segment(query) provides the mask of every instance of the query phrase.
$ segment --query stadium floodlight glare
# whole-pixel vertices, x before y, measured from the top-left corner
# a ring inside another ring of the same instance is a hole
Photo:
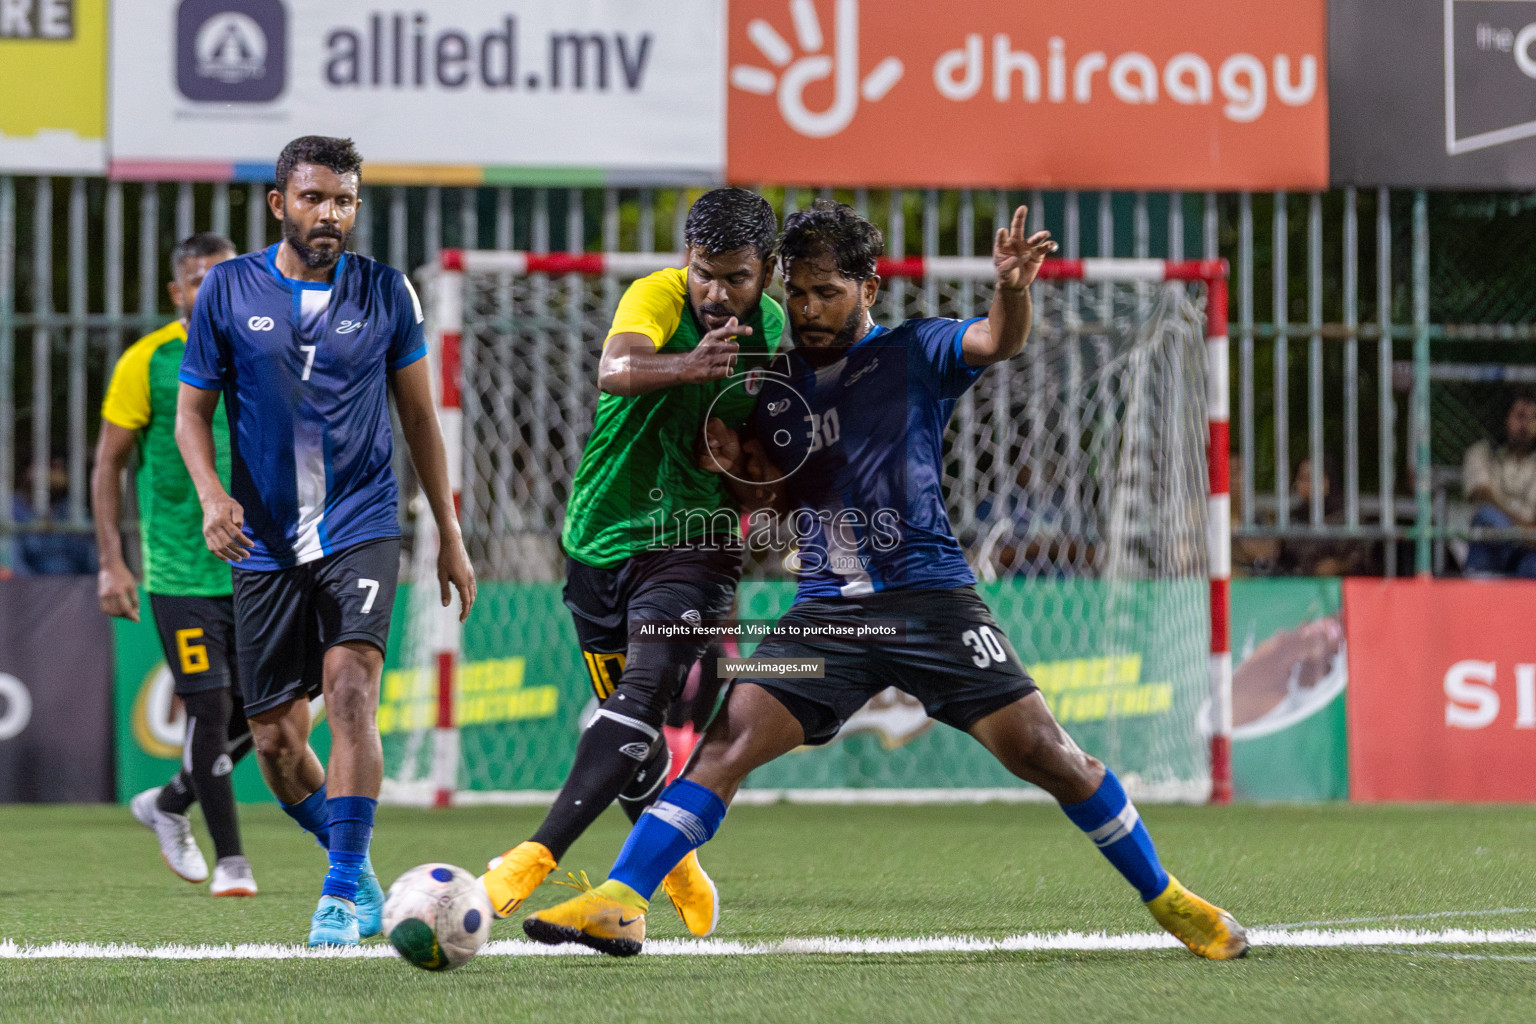
[[[1070,732],[1103,724],[1103,742],[1135,764],[1112,763],[1138,798],[1225,803],[1232,799],[1231,729],[1228,269],[1225,260],[1057,259],[1044,262],[1035,287],[1035,331],[1024,356],[992,370],[960,404],[951,423],[950,510],[957,529],[976,528],[971,550],[983,582],[1021,571],[1019,562],[1000,567],[1001,524],[975,514],[989,495],[996,506],[1025,483],[1012,467],[1037,461],[1027,486],[1067,497],[1064,515],[1087,540],[1060,543],[1041,556],[1044,577],[1092,576],[1102,581],[1105,606],[1084,622],[1051,623],[1049,628],[1101,638],[1106,652],[1163,663],[1142,693],[1102,696],[1100,713],[1059,714]],[[682,253],[544,253],[447,249],[421,273],[452,489],[481,579],[555,581],[561,572],[557,538],[567,486],[591,421],[594,365],[623,282],[686,262]],[[416,803],[545,801],[548,792],[509,792],[497,783],[492,761],[533,752],[466,748],[456,707],[463,633],[454,611],[439,608],[433,571],[437,543],[430,514],[416,517],[413,597],[404,633],[404,710],[389,710],[385,799]],[[915,315],[984,314],[994,272],[990,257],[907,257],[881,260],[877,272],[888,282],[922,282],[883,290],[874,312],[880,323]],[[1149,701],[1170,720],[1163,737],[1140,741],[1129,715],[1144,714]],[[1004,629],[1033,628],[1022,610],[1010,624],[1007,602],[995,606]],[[1049,699],[1083,683],[1040,680]],[[1084,670],[1078,662],[1058,662],[1056,679]],[[866,788],[849,799],[879,799]]]

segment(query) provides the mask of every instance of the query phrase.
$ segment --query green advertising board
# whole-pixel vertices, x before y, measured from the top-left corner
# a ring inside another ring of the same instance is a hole
[[[564,781],[592,691],[559,583],[513,583],[489,581],[480,583],[475,606],[463,630],[455,699],[455,720],[460,732],[460,788],[481,791],[556,791]],[[404,665],[397,663],[405,642],[394,644],[381,691],[380,718],[388,774],[393,778],[422,779],[428,775],[432,753],[430,732],[438,717],[437,679],[431,663]],[[410,587],[402,586],[397,606],[396,629],[403,627],[401,609],[408,607]]]
[[[1091,580],[1007,581],[980,588],[1054,710],[1085,748],[1107,760],[1145,791],[1196,800],[1205,770],[1206,741],[1193,726],[1206,691],[1205,580],[1111,585]],[[569,768],[584,714],[595,702],[558,585],[487,582],[464,629],[456,710],[461,749],[460,788],[477,791],[547,792],[559,788]],[[749,789],[845,789],[1024,788],[970,737],[928,720],[915,700],[888,690],[851,720],[840,739],[824,747],[803,749],[753,774]],[[383,684],[380,723],[392,772],[407,779],[426,778],[437,706],[435,674],[429,664],[390,667]],[[772,621],[787,608],[794,595],[791,584],[748,582],[738,592],[739,618]]]
[[[1335,578],[1236,579],[1232,586],[1232,642],[1234,653],[1233,707],[1234,711],[1233,755],[1234,795],[1240,801],[1308,801],[1341,800],[1349,797],[1345,707],[1347,678],[1340,581]]]
[[[1203,628],[1205,581],[1106,583],[1098,579],[1005,580],[977,587],[1058,718],[1082,748],[1103,759],[1140,792],[1178,799],[1202,798],[1207,742],[1193,726],[1206,692],[1208,635]],[[804,748],[753,773],[747,788],[786,789],[1027,789],[970,736],[927,719],[918,701],[889,689],[850,719],[838,739],[821,748]],[[789,585],[743,585],[739,604],[752,616],[770,618],[786,609],[794,593]]]
[[[1208,741],[1197,725],[1207,696],[1206,581],[1107,583],[1095,580],[1006,580],[979,588],[1056,715],[1079,743],[1146,794],[1174,799],[1199,799]],[[521,584],[491,581],[480,586],[478,603],[464,629],[455,704],[460,744],[460,789],[552,793],[564,782],[585,715],[595,703],[559,583]],[[1240,800],[1324,800],[1346,796],[1341,632],[1334,643],[1340,600],[1337,580],[1235,580],[1233,588],[1233,634],[1239,662],[1235,686],[1234,770]],[[824,747],[804,748],[754,773],[747,788],[774,790],[839,789],[1025,789],[969,736],[930,721],[916,701],[890,689],[853,717],[839,738]],[[181,730],[156,632],[148,618],[142,623],[115,622],[119,797],[163,783],[177,767]],[[405,664],[411,587],[402,585],[397,599],[390,652],[382,685],[379,720],[390,777],[425,778],[437,710],[435,670],[428,664]],[[748,582],[739,591],[738,614],[742,619],[773,620],[789,606],[794,592],[790,584]],[[270,799],[249,757],[235,771],[240,800]],[[324,758],[330,738],[322,714],[313,745]]]

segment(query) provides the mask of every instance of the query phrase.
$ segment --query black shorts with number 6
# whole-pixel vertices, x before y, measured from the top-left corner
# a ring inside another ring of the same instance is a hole
[[[234,568],[234,606],[239,674],[247,715],[254,715],[321,692],[324,651],[342,642],[362,640],[386,652],[399,568],[399,538],[365,542],[293,568],[263,572]]]
[[[236,647],[233,605],[230,597],[166,595],[150,593],[149,601],[168,667],[174,679],[174,692],[181,696],[229,687],[234,684],[236,675],[234,659]]]
[[[779,621],[775,631],[749,657],[798,660],[824,659],[825,678],[742,677],[734,682],[750,682],[771,691],[802,724],[807,745],[827,743],[870,698],[892,686],[920,700],[929,717],[964,731],[987,715],[1038,689],[980,596],[970,587],[885,591],[858,598],[823,598],[797,603]],[[905,627],[903,639],[844,639],[805,635],[830,626],[854,627],[875,620]]]

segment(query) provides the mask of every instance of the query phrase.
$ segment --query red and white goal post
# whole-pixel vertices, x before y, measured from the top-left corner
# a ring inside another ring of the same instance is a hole
[[[1205,412],[1203,462],[1203,552],[1196,552],[1208,573],[1208,615],[1204,624],[1191,619],[1189,633],[1200,633],[1199,625],[1209,624],[1209,649],[1204,673],[1207,690],[1199,712],[1199,733],[1208,739],[1208,785],[1201,779],[1197,797],[1187,788],[1177,790],[1176,800],[1208,798],[1213,804],[1231,801],[1232,663],[1230,629],[1229,363],[1227,307],[1227,263],[1223,260],[1089,259],[1047,259],[1037,277],[1046,289],[1064,290],[1063,316],[1073,336],[1109,328],[1085,321],[1074,309],[1104,309],[1118,302],[1129,312],[1113,314],[1126,322],[1121,333],[1142,331],[1136,318],[1169,315],[1150,311],[1158,304],[1148,291],[1188,295],[1183,320],[1194,321],[1188,329],[1203,336],[1204,366],[1182,368],[1191,383],[1203,369],[1204,391],[1188,397]],[[562,416],[570,439],[549,468],[533,458],[529,472],[569,473],[571,452],[577,452],[590,426],[590,402],[596,399],[590,387],[581,401],[571,400],[570,389],[585,386],[578,380],[582,358],[594,364],[612,307],[625,282],[663,268],[684,265],[681,253],[600,253],[578,254],[444,250],[436,266],[427,268],[430,340],[442,426],[456,508],[461,507],[467,469],[472,474],[483,461],[466,448],[466,427],[462,402],[466,387],[481,386],[464,379],[466,311],[474,306],[472,281],[494,282],[506,302],[523,303],[522,293],[532,282],[546,282],[538,288],[564,285],[562,316],[584,318],[581,331],[568,330],[564,368],[542,404],[535,403],[535,414],[552,419]],[[431,793],[431,802],[441,807],[453,802],[463,776],[476,774],[476,766],[463,764],[455,713],[456,682],[463,635],[453,608],[437,609],[433,584],[432,622],[409,624],[431,649],[430,660],[418,657],[418,664],[435,674],[437,704],[429,757],[421,756],[421,764],[430,763],[430,779],[414,778],[416,794]],[[985,313],[986,290],[993,279],[993,266],[989,258],[949,257],[882,259],[878,272],[887,282],[922,281],[924,286],[908,286],[900,308],[876,309],[876,318],[892,324],[903,315],[924,314],[922,288],[934,280],[944,282],[945,292],[940,301],[946,315]],[[509,367],[506,387],[524,388],[524,373],[539,373],[508,339],[495,347]],[[1103,417],[1149,397],[1138,392],[1155,389],[1132,375],[1130,383],[1094,415]],[[420,515],[415,559],[424,571],[437,550],[430,515]],[[550,507],[538,515],[511,509],[517,522],[555,530],[562,508]],[[466,535],[474,534],[488,514],[484,499],[465,509]],[[1034,441],[1019,435],[997,449],[997,453],[1019,459]],[[995,399],[1006,402],[1024,379],[1022,370],[998,383]],[[1037,284],[1036,334],[1049,329],[1047,305]],[[1106,484],[1067,481],[1070,494],[1100,495]],[[1058,443],[1047,459],[1072,461],[1076,440]],[[1065,369],[1061,380],[1077,386],[1098,371],[1077,367],[1075,378]],[[1198,494],[1192,493],[1181,503],[1190,510],[1184,519],[1196,518]],[[476,358],[478,379],[494,350],[489,347]],[[1137,509],[1156,511],[1158,496],[1139,506],[1128,506],[1132,519]],[[1179,281],[1196,287],[1188,290],[1151,287]],[[1136,424],[1123,428],[1122,444],[1134,439]],[[1185,347],[1185,360],[1199,362],[1198,349]],[[520,494],[552,493],[551,488],[534,486]],[[977,421],[979,431],[995,431],[997,423]],[[1036,435],[1051,416],[1032,421]],[[431,583],[432,574],[417,572],[418,583]],[[1162,508],[1163,515],[1180,517],[1180,508]],[[1112,565],[1092,567],[1097,574],[1114,571]],[[595,298],[599,281],[606,282],[601,299]],[[525,756],[510,747],[501,756]],[[1197,301],[1203,291],[1203,323]],[[1162,408],[1140,416],[1163,416]],[[1185,565],[1196,564],[1187,553],[1182,556]],[[1157,460],[1156,454],[1142,458],[1148,465]],[[1001,467],[994,472],[995,480],[1004,480]],[[1103,299],[1095,298],[1094,288],[1103,289]],[[471,550],[479,563],[484,552]],[[549,501],[525,496],[525,502]],[[496,521],[508,521],[505,509]],[[1107,459],[1102,453],[1086,461]],[[1028,351],[1016,363],[1029,361]]]

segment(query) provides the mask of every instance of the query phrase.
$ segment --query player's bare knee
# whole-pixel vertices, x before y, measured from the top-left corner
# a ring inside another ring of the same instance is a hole
[[[327,714],[335,727],[339,727],[353,733],[371,727],[376,720],[377,701],[375,692],[366,678],[345,677],[336,680],[327,688],[326,703]]]
[[[733,733],[713,733],[706,735],[692,755],[685,777],[718,792],[725,789],[733,793],[757,765],[748,757],[748,747],[742,742],[747,738],[744,733],[737,731]]]
[[[307,738],[300,735],[285,722],[269,723],[260,723],[252,721],[252,735],[255,752],[263,760],[281,768],[298,763],[307,747]]]
[[[1041,776],[1070,776],[1078,774],[1086,767],[1085,760],[1088,756],[1079,749],[1054,720],[1034,720],[1013,731],[1004,749],[998,751],[999,757],[1012,772],[1026,777]]]

